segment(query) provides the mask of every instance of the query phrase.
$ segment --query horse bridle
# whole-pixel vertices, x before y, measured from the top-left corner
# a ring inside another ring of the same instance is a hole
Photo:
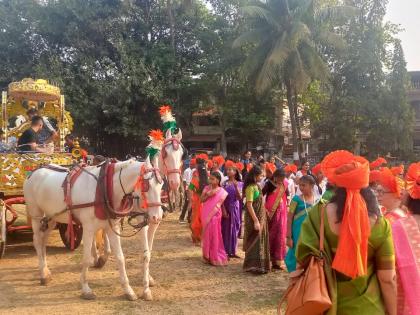
[[[153,167],[147,168],[143,165],[140,172],[140,176],[142,177],[142,183],[141,190],[142,194],[144,194],[150,190],[150,181],[153,176],[155,177],[159,184],[163,182],[163,181],[159,168]],[[161,201],[157,202],[148,203],[146,198],[146,207],[144,208],[148,209],[154,207],[162,206],[162,205]],[[150,173],[152,173],[152,177],[146,179],[145,176]],[[145,198],[145,195],[142,196]]]
[[[162,152],[162,159],[165,171],[165,175],[173,174],[177,174],[181,177],[182,172],[181,169],[168,169],[167,164],[166,166],[165,158],[167,157],[167,153],[165,149],[167,146],[172,145],[172,146],[175,151],[179,150],[180,146],[183,151],[183,155],[185,155],[186,151],[186,149],[181,142],[181,141],[174,137],[172,137],[165,140],[163,145]]]
[[[147,168],[143,164],[140,170],[139,178],[142,185],[141,186],[142,197],[145,198],[145,193],[149,192],[150,184],[149,182],[152,177],[145,179],[146,175],[153,172],[153,175],[160,184],[163,180],[159,169],[155,167]],[[124,194],[124,198],[131,198],[139,203],[140,197],[138,196],[133,196],[134,190],[128,194],[123,186],[122,179],[122,172],[124,168],[121,168],[119,174],[119,180],[121,188]],[[156,202],[150,203],[146,201],[146,207],[140,207],[138,208],[148,209],[153,207],[162,206],[162,202]]]

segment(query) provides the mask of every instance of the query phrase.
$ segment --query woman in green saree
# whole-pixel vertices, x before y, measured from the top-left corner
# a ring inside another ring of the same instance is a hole
[[[324,257],[326,262],[324,268],[332,305],[327,314],[350,315],[354,314],[363,315],[396,314],[396,297],[395,262],[391,228],[389,222],[381,216],[380,209],[373,191],[367,187],[369,169],[361,166],[362,160],[358,159],[354,160],[349,155],[330,172],[329,180],[336,184],[337,188],[330,202],[323,200],[311,209],[307,218],[302,226],[300,238],[296,251],[296,255],[299,266],[304,266],[311,255],[319,255],[319,235],[321,207],[325,207],[324,215],[325,225]],[[350,238],[345,235],[349,230]],[[341,160],[336,157],[334,163]],[[362,218],[366,214],[367,222]],[[352,240],[353,235],[359,235]],[[355,186],[355,181],[360,181]],[[347,241],[343,244],[343,238]]]
[[[243,245],[245,253],[243,267],[243,271],[261,274],[268,273],[271,269],[269,245],[268,225],[266,212],[263,203],[263,199],[262,192],[257,183],[262,179],[262,169],[258,166],[254,166],[248,174],[244,184],[244,191],[246,198],[246,210],[244,215],[245,221],[245,229]]]

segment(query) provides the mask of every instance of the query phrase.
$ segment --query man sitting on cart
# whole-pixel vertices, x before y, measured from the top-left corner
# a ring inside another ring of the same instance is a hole
[[[53,142],[58,136],[58,134],[49,121],[47,117],[41,117],[43,121],[43,127],[38,136],[39,136],[39,142],[40,144],[53,143]],[[30,108],[27,112],[29,119],[31,119],[35,116],[39,116],[38,111],[36,108]]]
[[[43,127],[44,123],[43,118],[39,116],[33,116],[31,120],[31,127],[24,131],[20,137],[18,141],[18,151],[22,153],[29,152],[35,152],[46,153],[50,151],[41,145],[39,141],[39,134]]]

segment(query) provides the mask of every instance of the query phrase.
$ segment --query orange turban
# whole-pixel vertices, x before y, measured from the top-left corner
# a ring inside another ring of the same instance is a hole
[[[296,173],[297,171],[297,166],[294,164],[289,164],[287,165],[286,165],[284,169],[286,173],[287,172]]]
[[[273,163],[268,162],[265,164],[265,168],[267,172],[268,170],[271,174],[275,174],[274,173],[276,170],[276,165]]]
[[[229,160],[228,159],[225,163],[225,167],[226,169],[229,168],[237,168],[237,166],[233,161]]]
[[[190,160],[190,167],[195,167],[196,165],[196,159],[194,158]]]
[[[239,171],[242,171],[244,168],[244,164],[242,162],[238,162],[237,164],[236,162],[236,166]]]
[[[223,156],[219,155],[218,156],[214,156],[212,160],[214,166],[216,163],[218,167],[224,166],[223,165],[225,162],[225,160]]]
[[[211,170],[213,167],[213,161],[212,160],[208,160],[207,163],[207,168]]]
[[[367,274],[368,239],[370,234],[370,225],[366,203],[360,193],[360,189],[367,187],[369,183],[369,162],[362,157],[354,155],[347,151],[336,151],[327,155],[321,163],[322,172],[325,174],[329,181],[339,187],[345,188],[347,193],[337,250],[332,267],[339,272],[353,279]]]
[[[396,194],[399,198],[400,196],[400,187],[399,182],[397,178],[391,171],[389,168],[384,167],[379,170],[375,170],[370,172],[370,175],[369,180],[372,184],[372,182],[376,182],[378,183],[391,192]]]
[[[392,166],[391,171],[395,176],[400,175],[404,173],[404,165],[400,165],[400,166],[393,167]]]
[[[371,171],[370,172],[369,179],[369,183],[378,183],[380,181],[381,175],[381,171],[377,170],[373,170]]]
[[[318,174],[321,170],[321,165],[320,163],[316,165],[312,168],[312,172],[314,175],[318,175]]]
[[[199,154],[196,156],[196,160],[200,160],[198,159],[206,161],[209,159],[207,154],[201,153],[203,154]]]
[[[387,161],[382,157],[380,157],[374,161],[370,163],[370,169],[372,169],[372,170],[377,168],[383,165],[383,164],[387,164]]]
[[[416,199],[420,199],[420,162],[418,162],[410,165],[407,172],[406,177],[406,188],[411,198]]]

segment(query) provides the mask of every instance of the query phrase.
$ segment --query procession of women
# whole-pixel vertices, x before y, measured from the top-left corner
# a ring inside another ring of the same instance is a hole
[[[219,155],[211,157],[205,154],[196,154],[188,161],[189,165],[184,172],[184,183],[188,188],[191,236],[193,245],[201,246],[203,263],[215,266],[224,266],[235,260],[242,261],[243,271],[257,275],[273,272],[289,272],[291,281],[289,289],[293,288],[294,282],[308,267],[310,257],[319,255],[322,250],[323,268],[323,281],[328,289],[328,306],[321,311],[304,312],[279,305],[279,313],[284,309],[289,314],[420,314],[420,162],[407,165],[390,165],[382,156],[371,162],[362,157],[343,150],[329,153],[319,164],[312,166],[305,160],[299,166],[276,161],[274,157],[268,162],[261,158],[253,160],[248,150],[242,158],[225,158]],[[284,296],[288,305],[296,303],[291,295],[286,292]],[[238,239],[243,239],[243,249],[238,246]],[[185,213],[180,217],[180,223],[184,222]]]

